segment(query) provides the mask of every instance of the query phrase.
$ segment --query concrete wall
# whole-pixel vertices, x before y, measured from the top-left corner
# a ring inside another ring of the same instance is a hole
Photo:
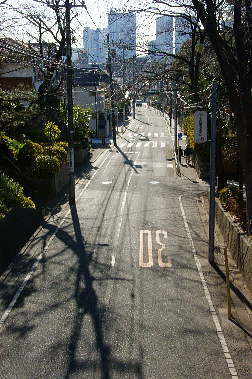
[[[229,249],[241,272],[248,288],[252,291],[252,240],[245,236],[241,229],[235,225],[229,213],[225,212],[219,200],[217,198],[216,203],[216,219],[218,226],[219,226],[226,244]]]

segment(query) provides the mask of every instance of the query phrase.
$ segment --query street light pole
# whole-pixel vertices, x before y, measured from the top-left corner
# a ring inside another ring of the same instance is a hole
[[[71,24],[70,15],[71,5],[69,1],[70,0],[66,0],[65,3],[66,11],[65,15],[66,19],[66,52],[67,74],[67,115],[68,137],[69,159],[69,204],[72,205],[75,203],[75,185],[74,164],[74,137],[73,114],[73,108],[72,85],[73,79],[72,64],[72,60],[71,37],[71,33],[70,22]]]
[[[111,112],[111,116],[112,132],[114,145],[117,146],[116,135],[115,123],[114,110],[114,87],[112,71],[112,59],[111,54],[110,41],[109,34],[107,34],[108,55],[108,59],[107,68],[109,73],[110,83],[110,96]]]
[[[66,62],[67,66],[66,70],[67,76],[66,84],[67,96],[67,124],[68,138],[69,160],[69,202],[70,206],[75,204],[75,186],[74,163],[74,136],[73,113],[73,98],[72,94],[73,78],[72,59],[71,36],[71,16],[70,18],[71,9],[74,8],[81,7],[87,9],[84,0],[80,0],[81,4],[76,4],[76,1],[74,0],[70,4],[70,0],[65,0],[63,5],[58,4],[56,6],[52,0],[46,0],[46,4],[53,9],[56,7],[65,8],[65,18],[66,24],[65,28],[66,48]]]
[[[216,169],[215,165],[216,153],[216,120],[217,98],[217,94],[218,86],[217,82],[214,82],[212,87],[211,96],[211,139],[210,162],[210,191],[209,214],[209,239],[208,260],[210,264],[214,263],[214,259],[215,231],[215,191]]]

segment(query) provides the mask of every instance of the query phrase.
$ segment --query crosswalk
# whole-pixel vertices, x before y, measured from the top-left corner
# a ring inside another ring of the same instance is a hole
[[[131,148],[134,146],[138,149],[143,147],[145,148],[149,147],[154,148],[164,148],[169,145],[167,144],[169,143],[162,141],[138,141],[134,143],[130,142],[126,142],[118,143],[118,146],[121,148]]]
[[[139,137],[154,138],[163,138],[167,137],[164,132],[159,133],[155,132],[151,133],[152,132],[143,132],[139,133],[135,132],[136,133],[132,132],[128,132],[130,133],[127,133],[127,137],[131,138],[141,136]]]

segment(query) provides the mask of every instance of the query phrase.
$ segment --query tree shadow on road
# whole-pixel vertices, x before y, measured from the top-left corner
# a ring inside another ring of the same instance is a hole
[[[98,305],[98,299],[95,291],[93,287],[93,283],[95,279],[90,272],[89,266],[93,256],[86,251],[82,235],[77,211],[76,206],[71,206],[71,212],[76,240],[76,247],[73,251],[77,254],[78,260],[78,269],[75,286],[75,298],[77,306],[77,310],[73,328],[68,348],[69,354],[68,370],[65,377],[69,378],[72,373],[77,369],[76,352],[80,335],[80,331],[82,327],[83,320],[86,314],[89,314],[92,320],[96,337],[96,348],[100,355],[102,377],[105,379],[109,379],[109,361],[110,351],[108,346],[104,342],[101,314],[101,310]]]
[[[134,164],[134,161],[129,159],[127,155],[117,146],[117,150],[118,150],[125,160],[125,162],[123,163],[130,165],[135,172],[138,173],[139,173],[136,168]]]

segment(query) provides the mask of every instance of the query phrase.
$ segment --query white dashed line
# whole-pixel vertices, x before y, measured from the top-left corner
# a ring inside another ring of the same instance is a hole
[[[220,324],[218,316],[214,307],[208,287],[203,273],[202,266],[197,254],[191,234],[188,224],[184,209],[182,202],[182,195],[180,195],[179,198],[180,207],[184,223],[188,238],[191,243],[192,252],[201,281],[203,287],[204,293],[208,303],[210,312],[216,329],[217,335],[223,351],[228,368],[233,379],[239,379],[232,359],[225,339],[223,331]],[[226,355],[226,354],[228,354],[228,359]]]

